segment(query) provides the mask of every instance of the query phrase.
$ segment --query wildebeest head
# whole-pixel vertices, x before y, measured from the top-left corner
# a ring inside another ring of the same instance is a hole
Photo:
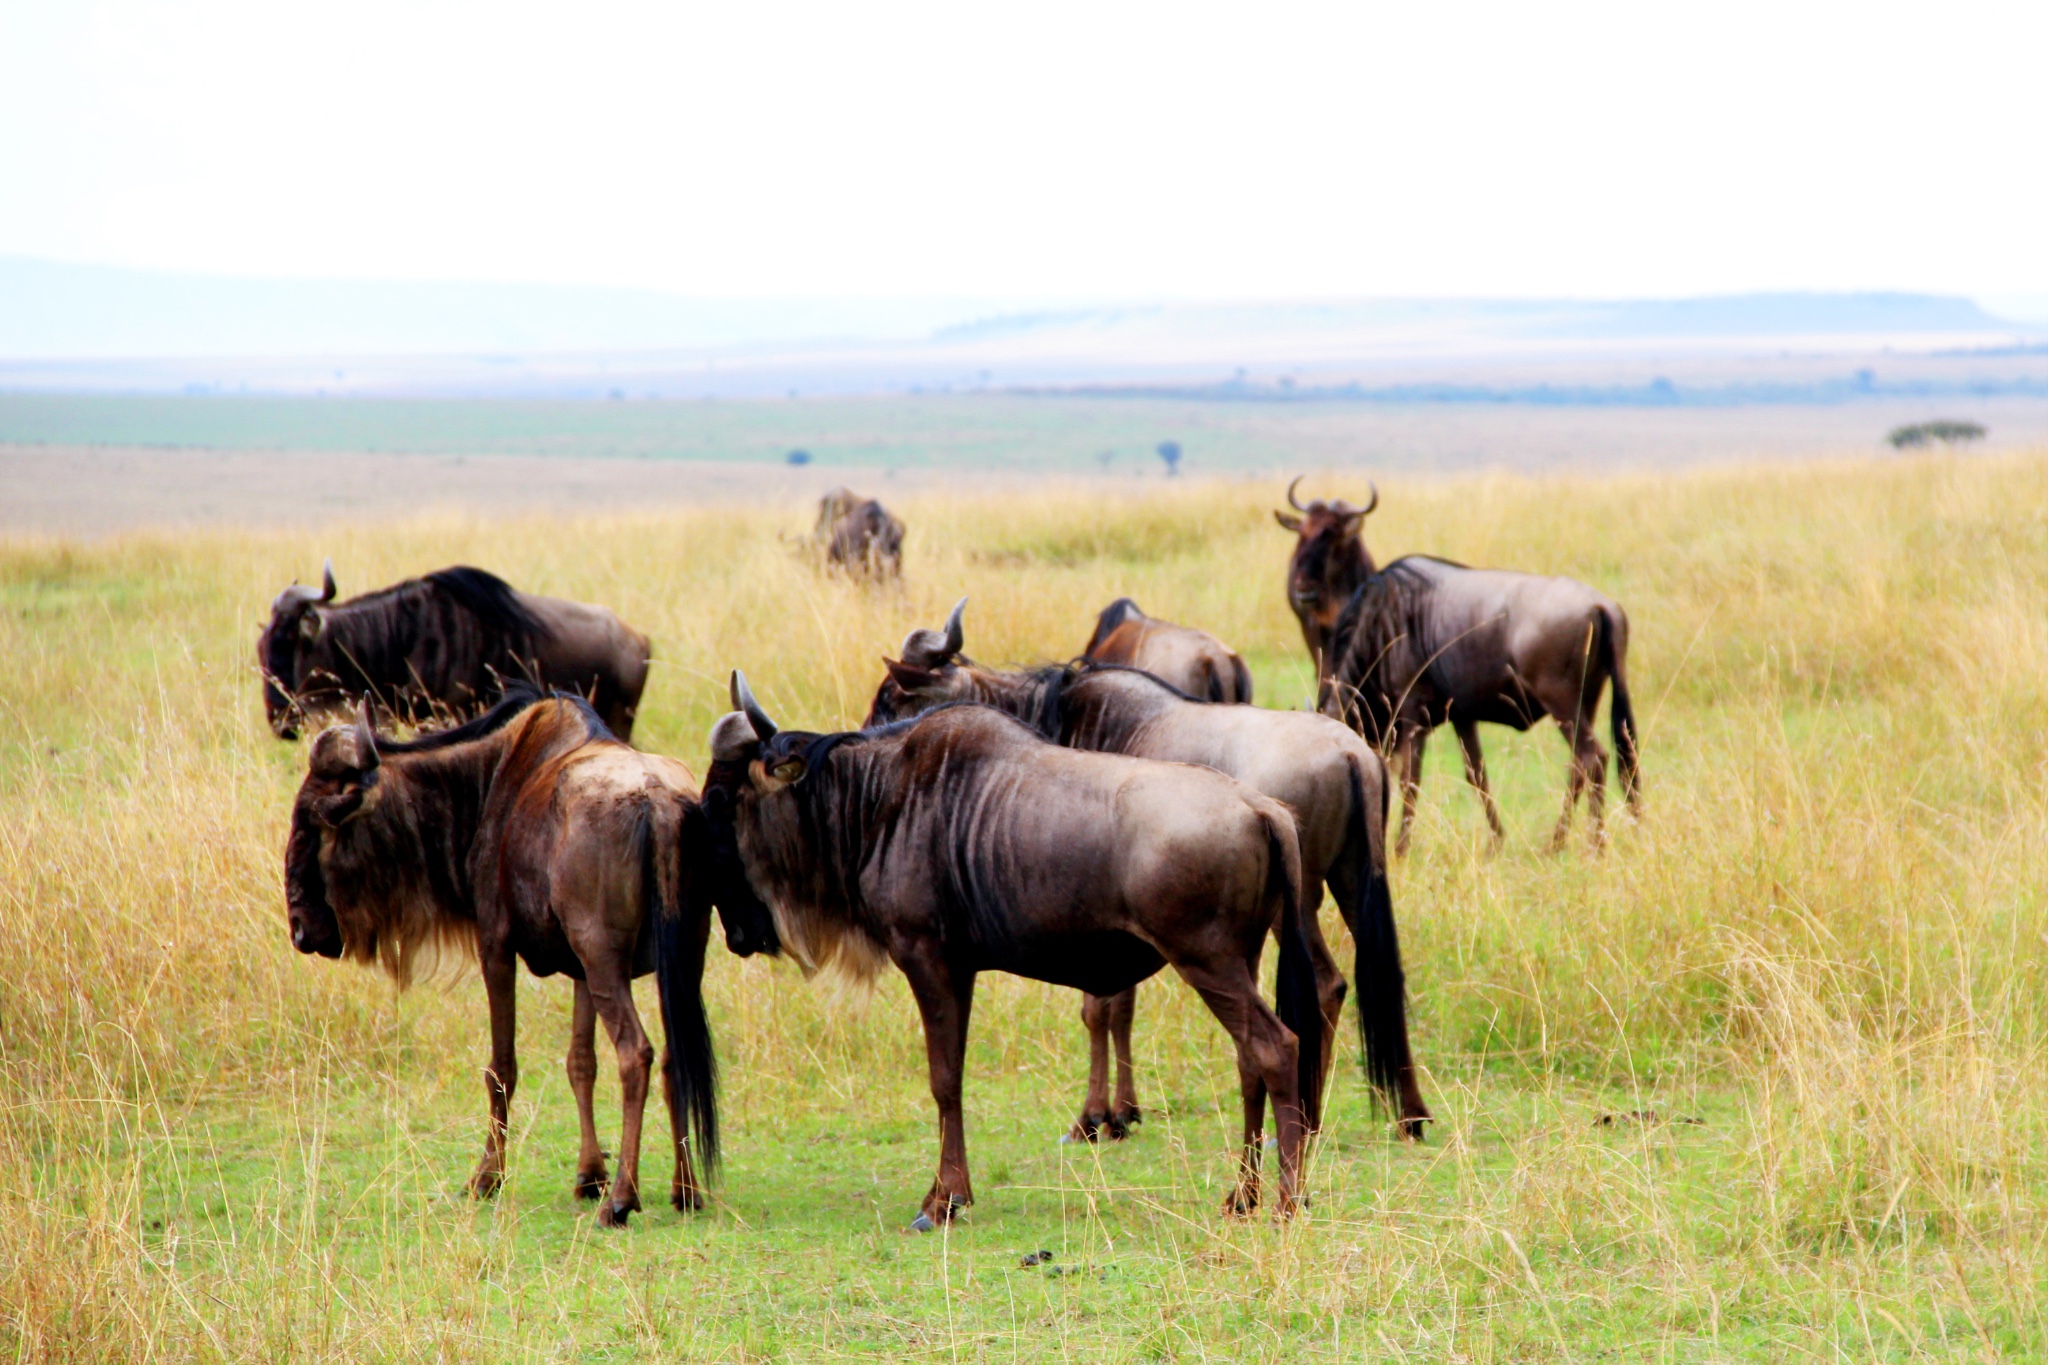
[[[742,957],[758,953],[778,955],[782,945],[770,910],[748,881],[738,843],[736,819],[739,802],[749,798],[756,779],[752,769],[762,758],[767,736],[771,742],[780,733],[752,697],[741,674],[734,672],[730,688],[735,709],[715,723],[710,736],[711,764],[702,793],[702,806],[709,831],[713,900],[719,912],[729,950]]]
[[[376,804],[381,762],[367,703],[353,725],[331,727],[316,737],[309,754],[308,771],[295,802],[287,853],[287,907],[292,942],[300,952],[334,958],[342,955],[345,941],[334,908],[329,901],[318,857],[323,833],[335,831],[366,814]]]
[[[907,718],[946,701],[967,699],[973,693],[967,670],[971,666],[961,653],[964,643],[962,620],[967,598],[963,597],[953,607],[942,630],[920,628],[908,633],[900,649],[901,659],[883,659],[888,673],[877,692],[864,724],[870,727]]]
[[[1299,516],[1275,510],[1277,523],[1298,536],[1288,573],[1288,601],[1307,632],[1312,622],[1325,637],[1361,576],[1373,572],[1373,563],[1361,537],[1363,520],[1376,509],[1379,498],[1375,484],[1369,503],[1358,508],[1341,499],[1330,501],[1315,499],[1304,507],[1295,496],[1301,477],[1297,476],[1288,486],[1287,501]]]
[[[330,558],[323,566],[323,586],[319,590],[293,583],[273,601],[271,618],[259,637],[258,656],[264,679],[263,693],[267,719],[275,734],[284,739],[296,738],[296,708],[292,694],[301,684],[302,660],[322,636],[327,624],[321,607],[335,600],[337,590]]]

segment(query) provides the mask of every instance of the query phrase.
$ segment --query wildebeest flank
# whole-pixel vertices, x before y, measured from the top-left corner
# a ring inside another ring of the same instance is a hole
[[[675,1143],[671,1199],[678,1209],[701,1208],[702,1198],[684,1142],[684,1123],[693,1124],[707,1169],[717,1157],[712,1048],[697,990],[708,929],[706,833],[687,769],[670,760],[639,753],[613,738],[587,704],[571,699],[539,700],[517,687],[494,710],[468,724],[407,743],[378,739],[368,716],[316,736],[294,808],[286,858],[286,892],[292,941],[301,952],[379,964],[403,985],[435,946],[473,947],[482,969],[491,1014],[492,1060],[484,1076],[491,1110],[484,1151],[468,1186],[478,1198],[494,1195],[504,1177],[506,1128],[518,1071],[514,1042],[517,961],[541,977],[563,972],[577,981],[568,1071],[582,1126],[575,1192],[602,1202],[599,1223],[618,1226],[637,1208],[640,1136],[653,1052],[634,1005],[630,980],[657,964],[672,1062],[664,1064]],[[624,1120],[616,1179],[609,1179],[593,1123],[594,1021],[601,1016],[616,1047]]]
[[[294,584],[277,597],[258,644],[266,714],[275,734],[291,739],[305,717],[342,710],[367,697],[384,713],[419,722],[439,710],[471,715],[493,701],[507,682],[520,679],[586,696],[615,735],[628,739],[647,676],[650,643],[606,608],[518,592],[492,573],[458,565],[339,603],[330,560],[319,591]]]
[[[1399,1116],[1402,1132],[1417,1137],[1429,1115],[1416,1082],[1407,1036],[1405,983],[1387,880],[1384,840],[1388,789],[1384,765],[1375,751],[1342,723],[1322,715],[1200,702],[1149,673],[1117,665],[1082,663],[1011,673],[986,668],[963,656],[962,598],[941,631],[913,630],[878,688],[866,723],[872,727],[952,702],[973,701],[999,708],[1064,746],[1214,768],[1287,806],[1296,818],[1309,938],[1324,981],[1325,1063],[1335,1057],[1333,1043],[1345,990],[1331,960],[1316,917],[1327,881],[1355,938],[1361,1039],[1369,1076]],[[1091,1139],[1104,1127],[1115,1137],[1140,1116],[1129,1058],[1135,989],[1111,999],[1085,997],[1082,1015],[1092,1042],[1089,1093],[1071,1135]],[[1116,1097],[1110,1103],[1106,1056],[1113,1042],[1117,1060]]]
[[[1236,1041],[1245,1126],[1239,1177],[1227,1207],[1243,1213],[1256,1206],[1263,1111],[1270,1091],[1280,1132],[1280,1208],[1296,1204],[1303,1141],[1320,1105],[1318,986],[1305,928],[1294,824],[1286,809],[1212,770],[1058,748],[1002,713],[976,705],[948,706],[903,724],[847,734],[781,732],[734,675],[736,710],[714,726],[708,790],[725,793],[711,820],[731,820],[751,888],[772,913],[781,943],[810,970],[836,962],[867,973],[892,960],[906,975],[924,1020],[931,1081],[941,1120],[940,1167],[913,1226],[930,1228],[973,1202],[960,1104],[966,1035],[977,973],[999,970],[1112,996],[1170,963],[1201,995]],[[1257,967],[1266,933],[1280,924],[1279,1016],[1257,996]]]
[[[1105,608],[1082,655],[1095,662],[1127,665],[1151,673],[1191,696],[1214,702],[1249,703],[1253,700],[1251,675],[1242,658],[1210,633],[1146,616],[1127,596]]]

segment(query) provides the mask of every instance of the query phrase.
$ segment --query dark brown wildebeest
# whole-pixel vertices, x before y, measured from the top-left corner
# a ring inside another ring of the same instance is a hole
[[[1083,656],[1092,661],[1130,666],[1158,676],[1189,695],[1216,703],[1252,703],[1252,676],[1241,657],[1208,632],[1147,617],[1130,598],[1120,598],[1102,611]]]
[[[974,981],[981,971],[1002,971],[1112,996],[1170,964],[1197,991],[1236,1041],[1244,1116],[1240,1175],[1225,1207],[1242,1214],[1257,1206],[1263,1109],[1270,1093],[1280,1134],[1279,1209],[1297,1205],[1303,1140],[1318,1118],[1321,1075],[1318,985],[1303,913],[1294,821],[1285,808],[1213,770],[1059,748],[997,710],[960,704],[876,730],[826,735],[779,731],[735,674],[732,693],[740,709],[715,724],[705,806],[711,825],[730,824],[750,888],[771,913],[780,942],[809,971],[835,964],[870,975],[887,959],[904,971],[921,1011],[942,1141],[938,1173],[912,1226],[926,1231],[973,1202],[961,1110],[962,1069]],[[1278,1016],[1257,994],[1257,969],[1265,937],[1278,923]]]
[[[875,499],[863,498],[842,486],[829,491],[820,501],[818,517],[811,538],[812,545],[823,554],[827,563],[854,575],[878,579],[899,576],[905,526]]]
[[[1322,707],[1396,753],[1404,807],[1397,851],[1408,846],[1425,741],[1430,730],[1449,721],[1460,739],[1468,781],[1477,789],[1496,842],[1504,831],[1486,777],[1477,724],[1490,721],[1525,731],[1547,715],[1556,719],[1573,754],[1566,794],[1552,846],[1562,846],[1582,789],[1587,793],[1594,840],[1603,828],[1606,755],[1592,732],[1603,689],[1612,681],[1611,727],[1623,790],[1632,809],[1640,804],[1637,736],[1626,676],[1628,618],[1616,602],[1577,580],[1473,568],[1426,556],[1405,556],[1377,572],[1360,534],[1363,517],[1378,501],[1363,508],[1311,502],[1290,569],[1289,594],[1323,675]],[[1320,633],[1335,593],[1353,585],[1325,635]]]
[[[1148,673],[1121,666],[1085,663],[1012,673],[987,669],[962,656],[964,598],[941,630],[912,631],[875,695],[866,725],[886,724],[951,702],[976,701],[1017,717],[1049,740],[1070,747],[1215,768],[1289,808],[1297,822],[1306,926],[1324,985],[1324,1060],[1329,1064],[1345,991],[1316,917],[1327,882],[1355,939],[1361,1039],[1368,1077],[1397,1114],[1402,1134],[1419,1138],[1429,1116],[1414,1075],[1407,1031],[1405,982],[1387,878],[1384,838],[1389,793],[1384,764],[1362,737],[1326,715],[1201,702]],[[1085,995],[1082,1016],[1090,1034],[1091,1070],[1085,1106],[1070,1135],[1092,1141],[1102,1128],[1118,1138],[1140,1117],[1131,1070],[1130,1037],[1136,987],[1109,999]],[[1107,1081],[1109,1047],[1114,1042],[1117,1065],[1115,1102],[1111,1105]]]
[[[480,1199],[495,1194],[504,1177],[506,1126],[518,1070],[514,1047],[517,962],[541,977],[563,972],[577,981],[568,1069],[582,1128],[575,1192],[600,1204],[599,1224],[619,1226],[639,1207],[639,1147],[653,1051],[633,1003],[632,977],[657,968],[670,1056],[663,1064],[675,1141],[671,1200],[680,1211],[703,1206],[684,1140],[685,1122],[693,1127],[707,1172],[717,1155],[713,1056],[698,989],[709,920],[708,834],[686,768],[618,742],[581,699],[538,700],[516,685],[495,709],[467,724],[405,743],[376,737],[366,702],[356,723],[330,728],[315,738],[293,813],[284,874],[292,940],[299,952],[380,965],[403,986],[433,949],[474,947],[489,997],[493,1047],[485,1077],[490,1113],[484,1152],[467,1188]],[[616,1047],[624,1108],[617,1176],[608,1179],[593,1120],[594,1020],[601,1016]]]
[[[426,720],[438,710],[472,715],[495,700],[505,683],[518,679],[579,694],[591,701],[613,734],[628,739],[648,671],[649,641],[606,608],[522,593],[483,569],[455,566],[339,603],[330,560],[319,591],[294,584],[277,597],[258,644],[266,713],[274,733],[289,740],[306,717],[344,711],[362,698],[373,700],[381,713],[412,721]]]

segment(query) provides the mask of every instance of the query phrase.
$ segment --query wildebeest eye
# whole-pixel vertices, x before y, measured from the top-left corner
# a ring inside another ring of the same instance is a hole
[[[772,770],[772,774],[777,780],[787,783],[792,783],[798,780],[804,775],[806,768],[802,758],[790,758],[780,763]]]

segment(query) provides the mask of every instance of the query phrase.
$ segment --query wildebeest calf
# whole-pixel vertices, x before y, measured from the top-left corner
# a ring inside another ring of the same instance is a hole
[[[495,1195],[505,1175],[506,1126],[518,1072],[514,1043],[517,962],[541,977],[563,972],[577,981],[568,1065],[582,1130],[575,1192],[602,1202],[597,1221],[615,1227],[637,1209],[640,1135],[654,1052],[635,1009],[630,981],[660,963],[663,1010],[673,1061],[664,1063],[675,1143],[671,1200],[680,1211],[703,1205],[684,1139],[685,1122],[692,1124],[708,1171],[718,1152],[711,1045],[697,990],[709,927],[705,832],[689,773],[677,762],[637,752],[613,738],[586,703],[568,699],[541,701],[519,688],[481,719],[407,743],[377,738],[368,716],[317,735],[295,805],[286,856],[286,891],[292,942],[303,953],[379,964],[403,986],[425,949],[472,946],[481,964],[491,1014],[492,1059],[484,1077],[491,1111],[484,1150],[468,1188],[478,1198]],[[594,1019],[603,1018],[617,1051],[624,1112],[617,1175],[609,1181],[593,1123]]]

